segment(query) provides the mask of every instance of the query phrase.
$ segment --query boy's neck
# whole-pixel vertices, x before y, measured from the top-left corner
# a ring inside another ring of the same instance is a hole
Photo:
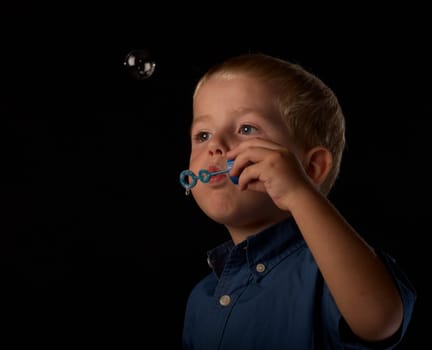
[[[250,225],[235,226],[229,225],[225,225],[230,235],[234,245],[238,245],[240,243],[244,241],[249,237],[253,235],[257,234],[261,232],[265,229],[285,220],[291,217],[291,213],[287,212],[284,212],[279,215],[275,217],[270,220],[268,220],[261,222],[256,222]]]

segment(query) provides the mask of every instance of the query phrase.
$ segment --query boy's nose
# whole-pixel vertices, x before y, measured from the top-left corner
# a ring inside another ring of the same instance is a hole
[[[209,152],[212,156],[217,155],[225,155],[228,150],[226,145],[224,144],[222,140],[216,137],[212,137],[208,144],[209,148]]]

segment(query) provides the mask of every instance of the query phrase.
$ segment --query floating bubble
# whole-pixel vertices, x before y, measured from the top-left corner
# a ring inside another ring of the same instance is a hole
[[[136,49],[138,50],[133,50],[128,53],[125,58],[123,63],[126,68],[128,72],[133,78],[138,80],[142,80],[150,78],[153,74],[155,70],[156,64],[147,50],[143,49]]]

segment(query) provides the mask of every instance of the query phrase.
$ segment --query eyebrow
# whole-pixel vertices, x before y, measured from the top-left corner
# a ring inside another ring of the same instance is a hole
[[[247,114],[253,112],[259,112],[259,110],[257,109],[246,107],[241,107],[243,108],[239,108],[231,110],[230,113],[231,114],[235,116],[237,116]],[[193,119],[192,124],[193,125],[197,123],[210,118],[210,115],[206,114],[198,116],[197,117]]]
[[[192,125],[197,124],[195,123],[200,122],[202,121],[210,118],[210,115],[206,114],[205,115],[201,115],[196,117],[197,118],[193,118],[192,123]]]

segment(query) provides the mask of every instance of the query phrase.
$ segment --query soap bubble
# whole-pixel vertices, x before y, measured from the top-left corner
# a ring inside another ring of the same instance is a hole
[[[134,78],[138,80],[142,80],[150,78],[154,72],[156,64],[147,50],[143,49],[139,49],[137,50],[133,50],[128,53],[125,58],[123,63],[130,75]]]

